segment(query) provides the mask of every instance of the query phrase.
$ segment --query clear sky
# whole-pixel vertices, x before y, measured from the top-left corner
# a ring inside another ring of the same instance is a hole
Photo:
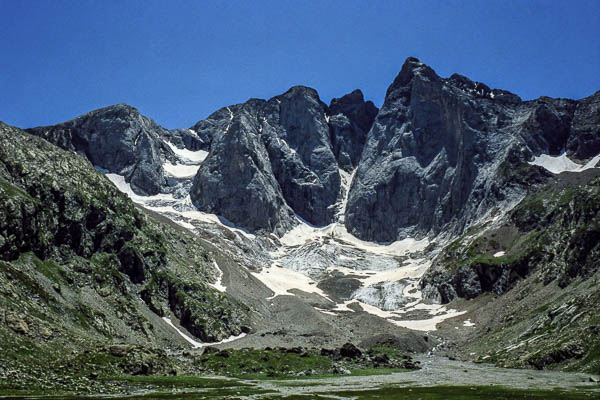
[[[457,72],[495,88],[510,90],[527,100],[541,96],[581,98],[600,90],[600,0],[541,0],[537,1],[483,0],[462,1],[384,0],[225,1],[83,0],[0,0],[0,120],[21,127],[59,123],[99,107],[122,102],[132,105],[167,128],[186,128],[223,106],[242,102],[251,97],[270,98],[297,84],[315,87],[325,103],[358,87],[379,106],[383,101],[386,90],[407,56],[415,56],[445,77]]]

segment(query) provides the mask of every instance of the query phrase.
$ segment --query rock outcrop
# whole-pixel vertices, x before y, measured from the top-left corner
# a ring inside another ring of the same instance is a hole
[[[236,107],[236,114],[231,114],[229,123],[224,133],[213,137],[210,154],[201,166],[194,180],[190,195],[195,206],[203,211],[220,215],[235,223],[253,231],[264,231],[282,234],[293,226],[293,212],[286,204],[283,195],[271,168],[268,152],[260,137],[259,126],[257,122],[257,112],[264,103],[260,101],[250,101],[241,107]]]

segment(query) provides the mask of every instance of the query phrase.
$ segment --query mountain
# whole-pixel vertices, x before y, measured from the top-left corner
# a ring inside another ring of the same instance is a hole
[[[60,299],[63,292],[72,296],[61,304],[68,321],[78,315],[95,329],[69,333],[64,337],[115,337],[132,344],[144,339],[165,349],[182,337],[165,332],[164,316],[201,341],[215,341],[244,333],[252,333],[229,347],[316,346],[340,346],[349,340],[358,343],[393,343],[405,350],[423,351],[509,366],[599,371],[597,331],[599,232],[600,91],[581,100],[542,98],[528,101],[457,74],[444,78],[416,58],[408,58],[388,89],[381,110],[356,90],[324,104],[315,89],[297,85],[270,99],[255,99],[222,108],[187,129],[165,130],[127,104],[96,110],[59,125],[27,129],[33,136],[3,125],[3,146],[17,146],[1,153],[4,205],[2,256],[9,274],[30,283],[60,278],[66,270],[75,280],[58,280],[58,290],[44,285],[42,298]],[[108,322],[97,316],[96,289],[108,274],[110,299],[126,298],[132,314],[123,316],[128,328],[140,323],[155,327],[142,334],[116,324],[107,334],[94,324],[111,326],[117,305],[102,306]],[[91,313],[78,314],[80,298],[90,299]],[[54,310],[43,310],[27,309],[57,318]],[[75,332],[69,321],[60,332]],[[12,334],[22,329],[17,317]],[[210,289],[226,285],[226,294]],[[75,285],[86,287],[85,297]],[[23,286],[29,294],[39,290]],[[117,188],[137,204],[136,208]]]
[[[359,91],[341,99],[331,101],[336,117],[330,117],[328,107],[320,101],[317,92],[310,88],[298,86],[267,101],[253,99],[243,104],[226,108],[228,112],[219,111],[206,120],[223,130],[213,133],[210,153],[195,178],[191,193],[193,202],[199,209],[222,215],[233,222],[254,231],[276,232],[281,235],[295,225],[295,213],[313,225],[326,225],[332,222],[336,213],[335,204],[340,198],[340,177],[338,159],[342,157],[347,168],[360,156],[361,139],[372,122],[372,117],[376,111],[372,103],[365,103]],[[195,124],[194,129],[204,133],[209,122]],[[328,124],[331,118],[336,120],[336,128],[332,130]],[[332,146],[332,137],[336,139],[337,147]]]
[[[543,97],[532,101],[524,102],[516,95],[497,89],[491,90],[485,85],[456,74],[446,79],[441,78],[429,67],[414,58],[409,58],[387,92],[385,101],[370,131],[350,192],[346,214],[346,225],[349,231],[361,239],[388,242],[407,237],[435,236],[441,233],[454,235],[463,233],[468,227],[503,210],[509,209],[523,199],[529,185],[544,180],[545,171],[531,171],[536,177],[524,182],[513,179],[510,171],[529,168],[526,162],[542,154],[557,155],[566,148],[567,155],[581,161],[600,154],[598,125],[593,122],[598,120],[600,93],[579,101]]]

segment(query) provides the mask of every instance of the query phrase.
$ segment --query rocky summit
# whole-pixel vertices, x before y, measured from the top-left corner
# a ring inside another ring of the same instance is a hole
[[[214,374],[255,379],[366,374],[412,370],[411,379],[418,379],[420,365],[443,365],[456,359],[509,367],[564,370],[600,374],[600,291],[600,91],[579,100],[543,98],[525,101],[515,94],[454,74],[445,79],[416,58],[407,58],[388,90],[380,110],[357,89],[325,104],[314,89],[298,85],[277,96],[224,107],[188,128],[167,130],[127,104],[105,107],[53,126],[22,129],[0,123],[0,356],[0,393],[89,393],[119,394],[182,381],[164,376]],[[140,380],[132,375],[162,375],[161,380]]]

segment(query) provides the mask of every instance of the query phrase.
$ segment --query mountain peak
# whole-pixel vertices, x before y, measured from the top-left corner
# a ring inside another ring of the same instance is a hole
[[[390,89],[405,86],[415,78],[426,80],[438,80],[440,78],[433,69],[416,58],[412,57],[408,57],[405,61],[399,73],[388,90],[388,95]]]

